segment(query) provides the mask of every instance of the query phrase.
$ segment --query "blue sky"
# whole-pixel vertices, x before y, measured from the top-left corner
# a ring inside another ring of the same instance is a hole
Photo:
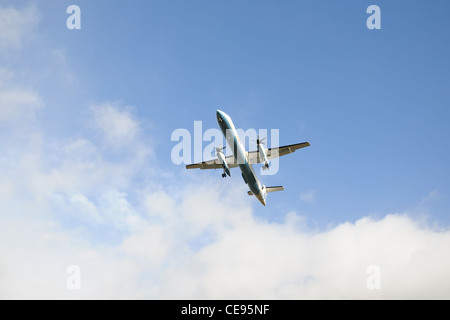
[[[281,159],[281,169],[278,175],[267,180],[267,184],[284,184],[288,192],[271,195],[269,208],[255,208],[262,216],[275,217],[277,208],[306,210],[309,218],[325,223],[357,219],[362,214],[382,214],[412,209],[433,191],[438,193],[432,218],[448,225],[449,153],[444,146],[449,135],[447,123],[449,118],[448,103],[449,47],[442,35],[448,30],[445,14],[448,4],[439,1],[432,7],[425,7],[421,2],[405,3],[377,2],[382,10],[382,30],[367,30],[365,9],[373,2],[286,1],[276,5],[271,1],[248,2],[236,1],[227,2],[207,1],[192,3],[136,2],[131,5],[123,3],[79,2],[82,12],[82,31],[71,31],[58,27],[67,15],[55,14],[66,8],[66,3],[45,4],[50,13],[43,12],[42,28],[48,40],[64,48],[80,82],[74,93],[93,103],[105,100],[122,102],[136,107],[136,115],[153,123],[158,142],[158,162],[164,169],[180,175],[205,175],[211,173],[183,173],[183,167],[171,166],[170,151],[174,144],[168,139],[175,128],[193,129],[193,120],[203,120],[203,128],[216,128],[215,109],[220,108],[230,114],[239,128],[280,128],[280,145],[309,140],[313,147]],[[312,205],[299,202],[299,193],[315,190],[317,201]],[[58,111],[71,118],[83,110],[62,108]],[[242,183],[237,175],[233,179],[235,184]]]
[[[5,17],[0,50],[0,97],[6,106],[0,115],[1,132],[13,138],[0,140],[5,151],[2,190],[4,212],[20,212],[21,220],[30,218],[29,208],[39,208],[31,220],[67,239],[80,261],[92,265],[84,253],[106,245],[112,253],[102,260],[106,265],[125,251],[126,261],[114,260],[120,270],[133,271],[130,260],[148,263],[164,276],[173,256],[181,252],[207,269],[211,250],[232,247],[234,237],[226,238],[229,223],[235,227],[237,239],[247,218],[255,223],[248,231],[257,239],[268,225],[270,236],[293,224],[303,232],[328,232],[331,239],[341,227],[361,226],[358,221],[386,224],[388,230],[394,214],[395,223],[448,230],[450,202],[450,153],[448,149],[450,106],[450,48],[448,41],[450,5],[445,1],[424,2],[358,1],[104,1],[5,1],[0,6]],[[229,114],[239,129],[280,129],[280,145],[309,141],[312,146],[281,158],[278,175],[260,177],[264,185],[284,185],[287,191],[269,194],[267,208],[248,196],[239,172],[233,170],[231,178],[222,180],[220,171],[190,171],[171,162],[172,132],[181,127],[193,132],[194,121],[203,121],[203,130],[217,127],[215,110],[219,108]],[[169,238],[167,250],[146,249],[138,240],[161,242],[182,226],[175,217],[194,225],[193,231]],[[67,7],[76,3],[81,9],[81,30],[66,29]],[[374,3],[381,8],[381,30],[368,30],[366,8]],[[154,297],[155,292],[171,297],[173,284],[162,276],[148,283],[166,284],[139,297]],[[182,297],[222,297],[205,286]],[[329,297],[320,294],[321,290],[300,288],[297,293],[314,292],[313,297]],[[137,227],[139,221],[155,234],[155,239]],[[9,287],[1,292],[5,297],[16,296]],[[106,297],[92,289],[86,297]],[[3,218],[15,225],[19,222],[4,213]],[[286,288],[281,297],[297,297]],[[313,277],[306,271],[294,279]],[[301,234],[293,232],[302,249]],[[227,297],[237,297],[231,287]],[[265,297],[278,297],[272,290]],[[189,270],[183,269],[182,274],[189,278]],[[179,243],[189,242],[189,250]],[[59,295],[56,288],[49,296]],[[66,259],[57,263],[64,267]]]

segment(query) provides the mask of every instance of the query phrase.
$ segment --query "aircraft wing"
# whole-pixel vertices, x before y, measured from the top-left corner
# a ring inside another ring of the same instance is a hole
[[[219,160],[218,158],[214,159],[197,163],[188,165],[187,164],[186,169],[222,169],[223,167]],[[232,155],[225,157],[225,160],[229,168],[233,168],[238,166],[233,156]]]
[[[275,148],[271,148],[267,149],[266,154],[269,161],[276,158],[296,151],[296,150],[310,146],[310,142],[302,142],[304,143],[293,144],[279,147]],[[260,158],[258,151],[250,151],[252,152],[248,152],[248,156],[249,162],[251,164],[261,163]]]
[[[294,144],[280,147],[276,148],[269,148],[266,152],[268,160],[271,160],[284,155],[294,152],[299,149],[310,146],[309,142],[304,142],[302,143]],[[185,169],[219,169],[223,168],[223,167],[218,158],[210,160],[201,162],[193,164],[187,165]],[[252,151],[248,153],[248,160],[250,164],[261,163],[258,151]],[[233,156],[229,154],[225,159],[229,168],[234,168],[238,166]]]

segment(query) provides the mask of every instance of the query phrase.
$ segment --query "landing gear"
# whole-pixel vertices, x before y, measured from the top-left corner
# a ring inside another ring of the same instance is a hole
[[[226,176],[226,174],[224,173],[222,173],[222,178],[225,178]]]

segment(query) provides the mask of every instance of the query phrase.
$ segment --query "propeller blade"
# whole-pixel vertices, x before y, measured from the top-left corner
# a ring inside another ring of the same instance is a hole
[[[264,138],[260,139],[259,134],[256,140],[252,139],[251,141],[256,142],[256,144],[261,144],[266,145],[266,143],[264,141],[268,138],[266,137],[262,137]]]
[[[225,149],[226,147],[225,145],[223,148],[221,144],[220,146],[215,148],[216,150],[216,152],[218,152]]]

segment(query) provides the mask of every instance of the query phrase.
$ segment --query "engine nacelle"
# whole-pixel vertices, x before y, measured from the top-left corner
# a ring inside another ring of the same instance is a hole
[[[217,158],[218,158],[220,163],[221,163],[224,170],[224,173],[229,176],[231,176],[229,168],[226,162],[225,156],[224,155],[220,148],[216,148],[216,152]],[[224,178],[224,175],[223,176]]]
[[[263,143],[259,143],[258,146],[259,159],[262,164],[263,162],[263,170],[265,170],[269,169],[269,162],[267,156],[266,150],[262,144]]]

